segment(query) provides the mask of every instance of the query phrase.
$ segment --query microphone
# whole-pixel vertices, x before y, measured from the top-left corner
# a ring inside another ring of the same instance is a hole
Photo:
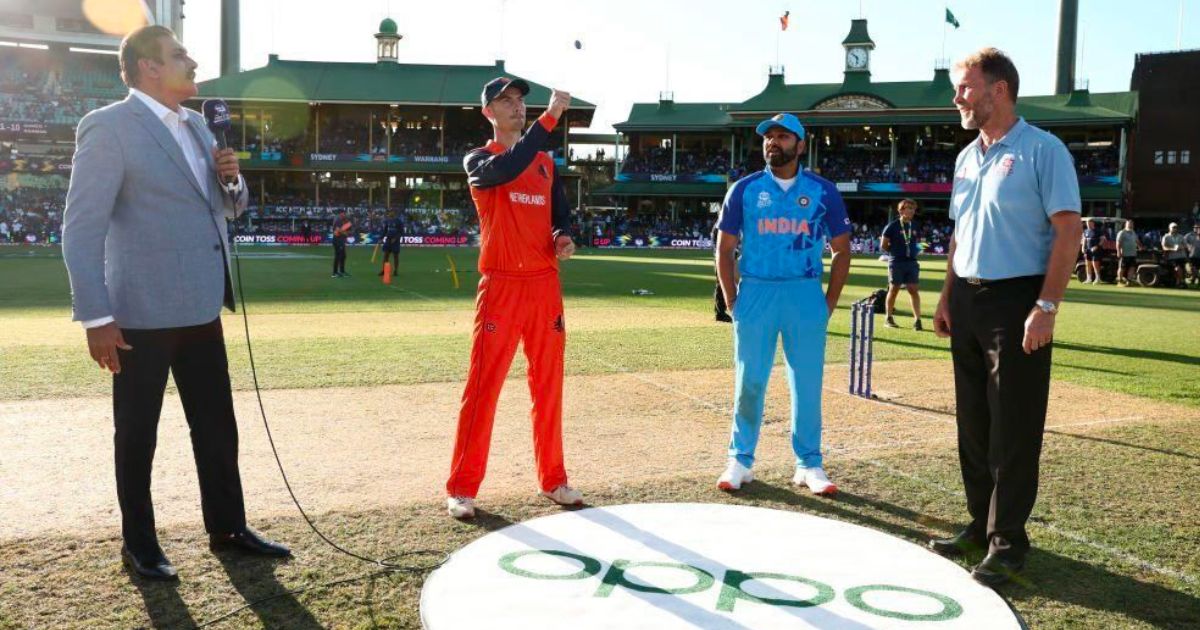
[[[226,133],[232,128],[232,122],[227,104],[222,99],[210,99],[203,102],[202,111],[209,130],[215,137],[218,149],[223,150],[228,148]],[[224,182],[223,185],[227,192],[232,193],[237,186],[237,180]]]

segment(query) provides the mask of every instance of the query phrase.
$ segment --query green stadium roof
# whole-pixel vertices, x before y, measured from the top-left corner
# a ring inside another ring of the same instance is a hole
[[[408,64],[388,62],[359,63],[281,60],[272,54],[266,66],[206,81],[199,85],[199,97],[249,101],[466,106],[478,106],[483,84],[498,76],[521,78],[506,72],[502,60],[491,66]],[[532,106],[543,107],[549,104],[550,88],[529,80],[531,90],[526,100]],[[596,108],[594,104],[573,97],[571,108],[588,111],[588,120]]]
[[[951,104],[954,92],[947,69],[936,70],[931,81],[899,82],[872,82],[862,74],[849,74],[843,83],[787,85],[780,74],[771,75],[763,91],[741,103],[635,103],[627,120],[613,126],[622,133],[645,131],[722,131],[730,128],[754,126],[765,116],[780,112],[796,112],[806,125],[819,126],[873,124],[957,124],[960,116]],[[1017,111],[1031,123],[1064,125],[1083,124],[1121,124],[1131,122],[1136,115],[1138,102],[1137,92],[1091,93],[1085,90],[1066,95],[1019,97]],[[846,106],[845,101],[853,101],[854,107]]]
[[[627,121],[615,124],[614,128],[620,132],[664,130],[710,131],[723,130],[730,126],[732,120],[726,110],[728,104],[714,103],[675,103],[671,101],[661,101],[657,103],[635,103]]]
[[[851,23],[851,29],[847,36],[842,43],[843,45],[864,44],[875,45],[868,33],[866,19],[853,19]]]
[[[902,109],[943,108],[950,107],[954,92],[947,70],[938,70],[931,81],[893,82],[870,82],[868,77],[861,74],[848,74],[846,82],[840,83],[788,85],[784,83],[782,75],[777,74],[769,76],[767,85],[762,92],[742,103],[732,107],[732,113],[773,113],[783,111],[806,111],[815,109],[830,99],[840,96],[860,96],[875,99],[893,108]]]
[[[955,93],[948,68],[937,68],[930,80],[894,82],[873,82],[869,71],[846,71],[840,83],[786,84],[782,73],[771,72],[763,91],[739,103],[679,103],[668,100],[657,103],[634,103],[626,121],[613,125],[620,132],[714,132],[754,126],[764,118],[779,112],[795,112],[807,126],[890,124],[900,125],[957,124],[960,116],[951,103]],[[1137,116],[1137,92],[1091,94],[1083,89],[1069,95],[1024,97],[1018,100],[1018,113],[1031,122],[1056,125],[1128,124]],[[854,19],[842,46],[873,45],[865,19]]]

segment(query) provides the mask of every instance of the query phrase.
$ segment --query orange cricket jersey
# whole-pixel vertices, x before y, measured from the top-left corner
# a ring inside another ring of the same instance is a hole
[[[544,151],[528,151],[531,147],[525,146],[530,162],[524,165],[523,160],[509,160],[504,167],[495,167],[501,174],[490,174],[500,183],[490,186],[470,185],[470,191],[479,215],[481,235],[480,272],[533,273],[559,268],[554,249],[555,226],[551,215],[558,195],[566,198],[557,179],[553,159]],[[538,149],[558,121],[544,113],[525,136],[530,140],[537,141]],[[494,140],[475,152],[467,159],[479,161],[485,152],[490,157],[508,153],[517,154],[523,147],[507,148]]]

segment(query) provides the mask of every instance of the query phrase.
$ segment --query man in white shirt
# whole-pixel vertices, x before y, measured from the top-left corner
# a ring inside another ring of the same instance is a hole
[[[1168,233],[1162,236],[1161,245],[1165,255],[1167,265],[1174,268],[1176,279],[1175,287],[1182,289],[1186,287],[1184,282],[1187,258],[1187,254],[1184,235],[1180,232],[1178,223],[1170,222]]]

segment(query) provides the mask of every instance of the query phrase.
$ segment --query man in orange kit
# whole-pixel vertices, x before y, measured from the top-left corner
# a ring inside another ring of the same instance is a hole
[[[486,145],[469,153],[464,161],[471,193],[479,216],[481,232],[480,272],[470,365],[460,411],[450,474],[446,487],[448,513],[458,519],[474,517],[474,499],[484,477],[497,401],[519,341],[524,343],[533,408],[534,449],[541,495],[561,505],[582,505],[582,495],[568,485],[562,454],[562,391],[565,330],[557,261],[569,259],[575,248],[569,232],[569,204],[551,156],[541,150],[570,103],[570,94],[553,90],[548,108],[523,135],[527,119],[524,98],[530,89],[526,81],[501,77],[486,83],[482,95],[483,113],[493,125],[494,138]]]

